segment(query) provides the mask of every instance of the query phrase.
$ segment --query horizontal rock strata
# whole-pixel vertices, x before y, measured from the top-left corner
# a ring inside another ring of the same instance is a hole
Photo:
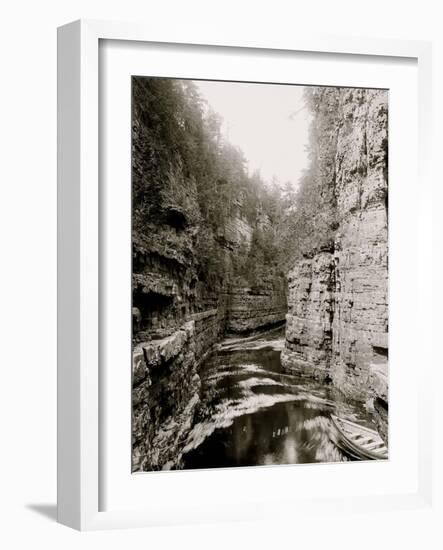
[[[170,336],[160,339],[138,344],[133,352],[132,428],[133,448],[132,470],[138,471],[168,469],[180,467],[181,453],[194,416],[195,409],[199,401],[200,378],[197,372],[195,322],[191,321],[186,323]]]
[[[281,357],[283,365],[292,372],[299,374],[308,374],[323,381],[330,376],[330,366],[332,354],[332,328],[334,304],[334,259],[330,253],[325,252],[316,255],[314,259],[301,261],[290,273],[288,278],[289,292],[288,301],[290,310],[286,317],[286,345]]]
[[[287,318],[286,348],[281,358],[286,369],[310,373],[330,379],[345,395],[364,401],[371,396],[371,364],[384,365],[387,370],[388,352],[388,309],[387,150],[387,93],[383,91],[367,90],[332,89],[327,92],[330,102],[335,101],[333,123],[336,127],[335,138],[320,144],[319,163],[321,168],[320,176],[328,186],[333,186],[334,201],[329,204],[337,220],[337,228],[331,251],[314,251],[312,257],[298,262],[289,275],[289,310]]]
[[[229,305],[226,329],[228,333],[248,333],[272,325],[284,322],[287,310],[287,305],[284,279],[280,278],[274,282],[257,288],[239,287],[234,287],[230,290],[229,297]]]

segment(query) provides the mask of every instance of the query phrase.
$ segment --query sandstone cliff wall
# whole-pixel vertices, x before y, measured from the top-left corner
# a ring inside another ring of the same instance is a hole
[[[361,401],[374,395],[370,374],[375,367],[387,373],[388,345],[388,299],[387,138],[387,92],[368,90],[331,89],[329,94],[334,96],[336,114],[330,124],[336,128],[334,137],[320,144],[319,160],[325,185],[333,187],[334,202],[329,205],[336,215],[337,229],[331,250],[315,251],[312,257],[297,262],[289,276],[289,311],[287,317],[286,348],[281,357],[285,368],[329,379],[345,394]],[[380,400],[387,404],[387,390]]]
[[[333,256],[327,252],[317,254],[313,259],[307,259],[299,262],[289,275],[288,280],[289,293],[288,298],[288,313],[286,317],[286,344],[285,349],[282,353],[282,363],[287,369],[303,374],[307,374],[323,381],[330,377],[330,367],[332,356],[332,329],[335,293]]]
[[[286,281],[282,278],[277,278],[273,281],[263,281],[260,286],[253,288],[238,286],[233,286],[229,292],[229,304],[227,312],[226,331],[229,333],[249,333],[273,325],[284,322],[287,309],[287,305],[285,287]]]
[[[199,278],[197,237],[201,229],[186,212],[177,222],[177,212],[174,208],[174,213],[162,218],[145,231],[134,231],[133,242],[133,471],[146,471],[181,467],[181,452],[199,400],[200,382],[198,371],[200,365],[223,337],[227,329],[227,321],[230,317],[232,296],[235,307],[233,326],[240,331],[250,331],[284,318],[286,304],[279,303],[282,287],[275,289],[271,286],[251,294],[247,293],[243,306],[254,302],[252,314],[243,311],[232,288],[232,267],[235,256],[248,250],[253,230],[241,216],[241,212],[227,220],[226,228],[216,241],[223,259],[218,280],[209,282]],[[164,206],[168,212],[171,207]]]

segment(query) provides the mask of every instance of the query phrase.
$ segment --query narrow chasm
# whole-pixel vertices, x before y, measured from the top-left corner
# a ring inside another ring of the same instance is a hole
[[[388,414],[387,201],[387,96],[385,91],[323,87],[286,87],[285,100],[291,108],[286,115],[287,125],[305,109],[307,162],[296,182],[268,181],[227,138],[227,126],[212,108],[210,88],[196,81],[132,76],[132,472],[359,460],[387,455]],[[353,431],[368,445],[367,457],[358,445],[349,445],[346,436]],[[268,106],[271,112],[281,104]]]

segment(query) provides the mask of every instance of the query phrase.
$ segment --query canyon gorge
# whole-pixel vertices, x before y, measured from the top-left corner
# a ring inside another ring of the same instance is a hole
[[[278,396],[280,411],[298,397],[293,389],[284,388],[285,380],[311,380],[326,403],[333,398],[346,410],[348,398],[367,422],[364,403],[383,440],[388,444],[388,218],[387,143],[388,108],[386,91],[313,87],[305,93],[312,118],[310,167],[292,198],[267,186],[257,174],[249,174],[240,152],[221,138],[216,116],[201,105],[196,89],[183,81],[132,77],[132,167],[133,189],[132,256],[132,472],[181,469],[200,459],[195,454],[207,418],[223,409],[208,406],[217,386],[212,383],[221,372],[211,370],[228,350],[236,354],[234,364],[254,370],[243,356],[242,342],[256,342],[254,353],[260,368],[271,365],[273,374],[261,379],[282,389]],[[223,408],[224,417],[207,433],[236,423]],[[240,408],[234,388],[229,386],[225,403]],[[249,400],[266,403],[247,379]],[[288,433],[285,427],[272,429],[270,435]],[[321,415],[308,421],[323,423]],[[245,382],[239,369],[239,385]],[[272,335],[262,343],[262,334]],[[281,371],[273,371],[276,360]]]

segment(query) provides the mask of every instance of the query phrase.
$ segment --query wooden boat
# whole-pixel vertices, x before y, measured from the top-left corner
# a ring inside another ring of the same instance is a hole
[[[338,433],[334,440],[337,446],[347,454],[355,458],[362,460],[383,460],[388,458],[388,450],[384,442],[381,438],[377,431],[370,429],[334,415],[331,415],[332,422]]]

